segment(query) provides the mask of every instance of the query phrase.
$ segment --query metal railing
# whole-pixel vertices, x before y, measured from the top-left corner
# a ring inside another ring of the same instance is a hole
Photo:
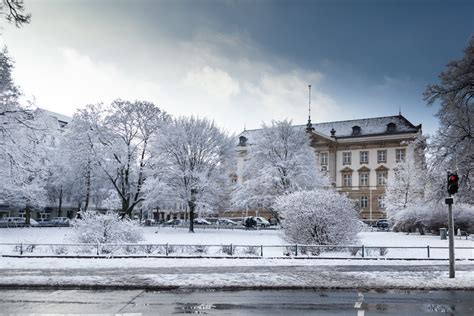
[[[51,257],[176,257],[198,257],[221,258],[231,257],[246,258],[315,258],[354,259],[448,259],[448,247],[430,246],[377,246],[355,245],[315,245],[293,244],[274,245],[222,244],[168,244],[114,243],[71,243],[67,244],[61,243],[50,244],[40,243],[0,243],[0,256]],[[474,247],[456,247],[456,258],[474,260]]]

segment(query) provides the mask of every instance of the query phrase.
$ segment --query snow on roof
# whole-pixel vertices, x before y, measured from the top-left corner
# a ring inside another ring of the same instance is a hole
[[[421,125],[415,126],[400,114],[395,116],[391,116],[339,121],[319,123],[313,124],[313,127],[317,133],[330,137],[332,128],[336,131],[334,135],[338,138],[349,137],[359,137],[384,134],[389,133],[387,130],[387,125],[391,123],[394,124],[395,128],[390,134],[403,133],[410,133],[408,132],[416,133],[421,129]],[[243,136],[249,139],[255,139],[262,129],[255,129],[253,130],[244,130],[239,136]],[[360,133],[356,135],[353,135],[353,127],[356,126],[360,127]],[[305,129],[307,125],[295,125],[294,128],[300,128]]]
[[[68,123],[72,120],[72,117],[67,116],[62,114],[50,111],[40,108],[37,109],[48,115],[55,118],[59,121],[65,122]]]

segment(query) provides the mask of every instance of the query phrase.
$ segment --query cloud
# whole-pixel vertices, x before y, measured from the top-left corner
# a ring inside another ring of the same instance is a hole
[[[228,73],[217,68],[213,68],[209,66],[203,66],[205,67],[188,72],[183,80],[186,85],[202,90],[212,97],[220,99],[227,99],[238,94],[240,91],[240,87],[238,81],[233,79]]]
[[[250,128],[258,128],[263,121],[268,122],[274,119],[290,118],[297,124],[305,124],[307,117],[307,106],[308,102],[307,85],[312,84],[313,117],[318,121],[327,119],[336,109],[336,102],[321,89],[325,76],[320,72],[307,70],[267,52],[244,34],[225,34],[210,30],[201,29],[187,40],[162,37],[158,34],[154,43],[145,43],[132,49],[128,47],[117,53],[116,42],[105,47],[106,52],[100,55],[93,48],[61,46],[55,48],[45,44],[38,48],[38,55],[25,54],[23,47],[18,46],[16,78],[27,94],[36,96],[38,106],[72,116],[74,110],[90,103],[102,102],[107,103],[117,98],[133,100],[138,99],[151,101],[173,115],[192,115],[207,116],[229,131],[240,132],[245,124]]]

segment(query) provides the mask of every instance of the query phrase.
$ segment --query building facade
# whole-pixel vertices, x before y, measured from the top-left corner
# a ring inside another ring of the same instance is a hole
[[[396,163],[403,160],[408,156],[422,162],[424,161],[423,151],[415,146],[409,145],[422,134],[421,124],[416,126],[401,115],[313,124],[309,121],[307,125],[298,125],[293,128],[306,129],[311,138],[311,145],[314,149],[317,157],[317,166],[321,171],[326,172],[332,184],[339,192],[347,194],[357,205],[361,219],[370,222],[386,217],[383,202],[386,180],[392,176]],[[237,171],[237,181],[242,182],[241,176],[247,154],[248,145],[259,130],[243,131],[239,136]]]

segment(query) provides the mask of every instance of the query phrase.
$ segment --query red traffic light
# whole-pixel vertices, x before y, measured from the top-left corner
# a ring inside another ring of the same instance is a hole
[[[450,195],[455,194],[458,192],[459,186],[459,182],[458,184],[459,179],[458,175],[455,173],[449,173],[448,175],[448,179],[447,190]]]

